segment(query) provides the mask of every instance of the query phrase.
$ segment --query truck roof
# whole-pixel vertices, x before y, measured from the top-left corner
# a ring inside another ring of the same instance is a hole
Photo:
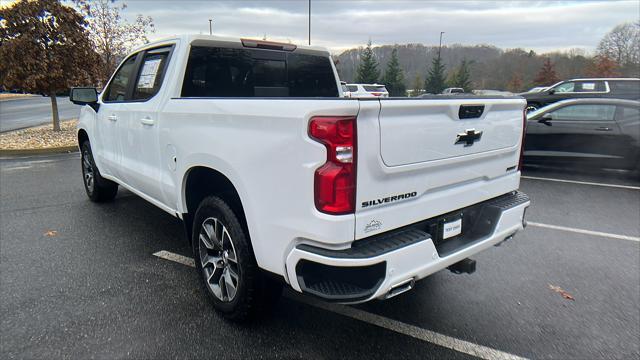
[[[562,81],[560,82],[577,81],[632,81],[636,81],[640,80],[640,79],[636,78],[573,78],[575,79],[570,79]]]
[[[218,43],[221,42],[231,43],[239,45],[243,45],[243,40],[260,43],[273,44],[291,45],[295,46],[295,50],[305,50],[305,52],[317,52],[326,55],[330,54],[327,48],[318,46],[302,45],[295,44],[288,42],[283,42],[267,40],[247,38],[242,38],[226,37],[214,35],[190,34],[182,34],[159,39],[143,45],[133,50],[132,52],[140,51],[144,49],[178,41],[186,43],[193,43],[194,41],[203,42],[209,41]]]

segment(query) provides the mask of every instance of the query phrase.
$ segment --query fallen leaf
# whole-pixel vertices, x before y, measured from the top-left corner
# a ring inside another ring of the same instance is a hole
[[[549,284],[549,288],[555,292],[560,294],[563,298],[568,300],[575,301],[575,298],[569,293],[560,287]]]
[[[50,237],[54,237],[57,236],[58,232],[54,230],[48,230],[48,231],[44,233],[44,236]]]

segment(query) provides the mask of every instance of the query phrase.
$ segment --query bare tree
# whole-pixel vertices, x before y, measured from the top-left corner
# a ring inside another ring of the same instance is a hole
[[[603,55],[599,55],[593,58],[592,61],[586,72],[588,76],[597,77],[615,77],[620,76],[618,69],[618,64],[614,61]]]
[[[610,32],[606,34],[600,42],[597,49],[598,54],[605,57],[613,60],[620,65],[633,64],[640,64],[640,22],[628,23],[620,24],[613,28]]]
[[[122,17],[121,12],[127,8],[126,2],[118,6],[115,0],[74,0],[78,8],[83,14],[89,24],[90,36],[101,58],[101,69],[99,76],[102,85],[104,85],[123,57],[135,47],[148,42],[147,34],[155,32],[153,19],[148,16],[137,15],[135,21],[131,23]]]

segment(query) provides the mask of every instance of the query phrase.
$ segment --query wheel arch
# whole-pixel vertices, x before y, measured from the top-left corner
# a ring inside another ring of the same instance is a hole
[[[208,196],[217,196],[224,200],[232,209],[240,221],[242,225],[248,233],[248,225],[243,203],[238,189],[231,179],[221,172],[211,167],[199,165],[189,168],[185,173],[182,184],[182,200],[184,213],[182,215],[189,242],[192,240],[192,233],[193,219],[198,206],[203,199]]]
[[[78,144],[79,148],[85,141],[89,141],[89,136],[87,132],[84,128],[79,128],[77,132],[77,136]]]

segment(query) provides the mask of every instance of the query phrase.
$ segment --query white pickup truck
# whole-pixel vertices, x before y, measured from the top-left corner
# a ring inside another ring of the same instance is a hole
[[[355,303],[388,298],[411,289],[416,281],[443,269],[472,273],[476,264],[468,257],[510,238],[525,226],[524,213],[530,203],[528,197],[519,191],[525,100],[519,97],[437,96],[422,98],[387,98],[351,99],[342,97],[340,81],[327,49],[243,39],[231,39],[202,35],[177,37],[150,43],[126,57],[99,96],[95,88],[72,88],[70,101],[83,105],[77,130],[86,194],[95,202],[113,200],[120,185],[183,221],[203,285],[217,310],[230,319],[246,319],[273,303],[286,283],[297,291],[340,303]]]

